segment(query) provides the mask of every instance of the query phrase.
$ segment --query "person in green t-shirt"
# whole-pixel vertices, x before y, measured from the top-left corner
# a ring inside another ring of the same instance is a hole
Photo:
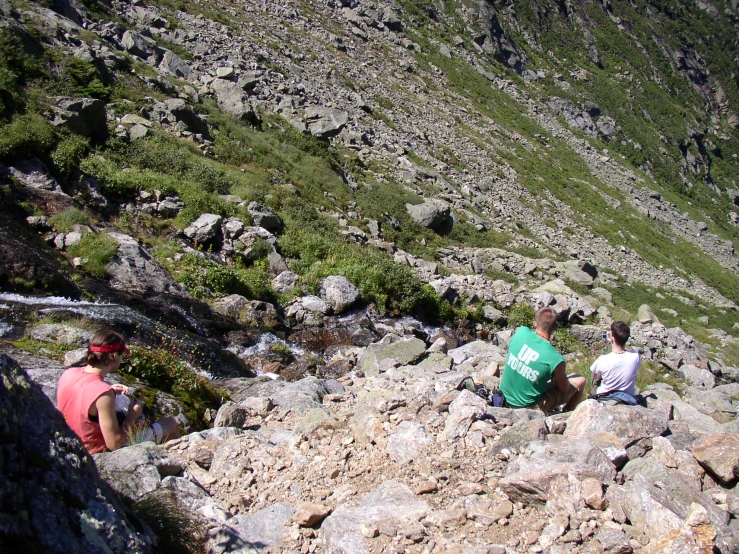
[[[553,308],[542,308],[536,314],[532,329],[527,327],[519,327],[511,339],[502,378],[500,384],[500,390],[504,393],[506,405],[512,408],[538,408],[545,412],[549,412],[564,404],[563,412],[573,410],[581,400],[586,379],[578,374],[566,375],[564,358],[552,345],[550,340],[557,326],[557,314]]]

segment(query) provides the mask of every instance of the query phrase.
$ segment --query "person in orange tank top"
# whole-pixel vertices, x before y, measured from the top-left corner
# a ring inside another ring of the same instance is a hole
[[[116,414],[116,395],[126,394],[128,388],[123,385],[109,385],[104,380],[105,376],[118,370],[124,354],[130,353],[122,336],[112,330],[105,330],[97,333],[90,342],[86,359],[87,366],[81,367],[71,367],[64,372],[59,380],[57,392],[57,405],[71,429],[77,434],[90,454],[118,449],[128,444],[128,430],[142,416],[143,406],[132,398],[129,403],[124,419],[120,424]],[[177,421],[172,418],[164,418],[151,425],[148,429],[146,438],[160,442],[180,436]]]

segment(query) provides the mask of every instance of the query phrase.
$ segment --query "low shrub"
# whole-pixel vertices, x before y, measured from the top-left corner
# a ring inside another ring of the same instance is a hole
[[[60,177],[65,181],[79,166],[81,161],[87,154],[89,150],[89,141],[86,139],[77,135],[70,135],[63,138],[52,152],[50,156],[53,168]]]
[[[48,154],[57,144],[57,136],[53,127],[39,114],[28,114],[17,117],[10,123],[0,128],[0,159],[42,157]]]
[[[140,379],[155,388],[173,395],[182,406],[189,421],[196,427],[203,428],[208,427],[203,419],[203,415],[208,408],[218,409],[222,398],[221,393],[214,388],[206,378],[194,372],[175,354],[165,349],[152,349],[144,347],[131,347],[131,355],[126,357],[120,371]]]
[[[536,313],[533,307],[522,303],[513,306],[508,313],[508,327],[512,329],[516,329],[519,327],[524,326],[531,327],[533,323]]]

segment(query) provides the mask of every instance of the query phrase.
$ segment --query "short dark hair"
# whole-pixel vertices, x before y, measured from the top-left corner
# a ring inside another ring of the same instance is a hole
[[[626,343],[630,337],[630,329],[629,325],[622,321],[614,321],[611,325],[610,329],[613,337],[618,346],[623,347],[627,344]]]
[[[546,307],[541,309],[536,313],[535,318],[538,328],[547,333],[552,333],[557,327],[557,312],[552,308]]]
[[[106,329],[97,332],[90,341],[90,346],[104,346],[118,344],[125,345],[125,340],[122,335],[110,329]],[[89,365],[93,367],[99,367],[110,363],[113,359],[115,352],[93,352],[88,349],[85,361]]]

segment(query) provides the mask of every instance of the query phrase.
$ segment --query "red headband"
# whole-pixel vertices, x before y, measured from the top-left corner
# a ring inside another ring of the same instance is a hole
[[[122,351],[126,354],[130,354],[130,350],[122,343],[116,343],[105,345],[97,346],[89,345],[89,351],[93,352],[102,353],[110,353],[115,352]]]

